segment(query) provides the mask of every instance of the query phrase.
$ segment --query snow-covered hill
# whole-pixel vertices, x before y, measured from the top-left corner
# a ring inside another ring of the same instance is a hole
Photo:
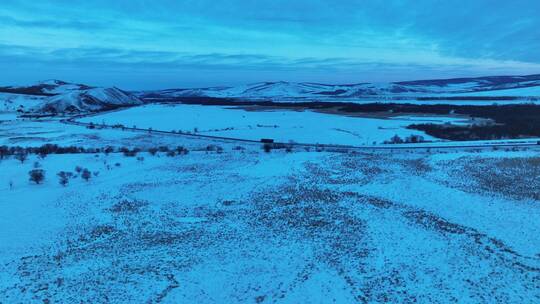
[[[540,74],[525,76],[502,76],[412,81],[385,83],[365,83],[336,85],[304,82],[300,83],[286,82],[265,82],[229,87],[223,86],[217,87],[186,89],[173,89],[153,91],[128,92],[115,88],[104,88],[66,82],[58,80],[49,80],[26,86],[0,87],[0,111],[10,111],[48,113],[57,113],[92,112],[124,106],[138,105],[144,102],[161,101],[184,97],[207,97],[256,100],[289,101],[358,101],[369,102],[385,100],[392,102],[396,100],[404,102],[411,100],[468,99],[495,99],[501,97],[511,97],[518,102],[536,100],[540,100]]]
[[[539,90],[535,89],[540,87],[540,75],[530,75],[528,76],[501,76],[431,80],[385,83],[367,83],[336,85],[313,83],[271,82],[257,83],[232,87],[218,87],[187,89],[173,89],[158,91],[139,92],[138,95],[146,99],[180,97],[207,97],[230,98],[263,99],[277,100],[282,99],[313,99],[322,100],[326,99],[361,98],[406,98],[453,95],[458,96],[504,96],[535,97],[540,96]]]
[[[13,111],[17,110],[27,112],[49,113],[84,112],[90,112],[103,110],[117,107],[135,105],[143,103],[139,98],[132,94],[114,87],[110,88],[93,87],[82,84],[75,84],[57,80],[49,80],[28,86],[10,87],[0,87],[0,111]]]
[[[30,95],[9,93],[0,93],[0,112],[24,112],[41,104],[42,104],[47,97],[45,96]]]
[[[72,90],[47,98],[44,103],[33,109],[37,111],[52,113],[56,112],[60,113],[65,112],[90,112],[103,110],[111,108],[133,105],[143,104],[138,98],[129,93],[116,88],[89,88],[91,89],[79,90]]]

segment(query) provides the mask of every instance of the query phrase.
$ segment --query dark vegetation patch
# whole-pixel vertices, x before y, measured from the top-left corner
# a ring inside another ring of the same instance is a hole
[[[179,146],[173,149],[165,146],[155,147],[151,147],[145,150],[136,147],[131,149],[127,147],[120,147],[118,148],[110,146],[94,148],[77,146],[61,146],[54,144],[45,144],[38,147],[9,146],[5,145],[0,146],[0,160],[14,156],[17,160],[22,154],[26,157],[31,154],[35,154],[44,159],[48,154],[93,154],[102,153],[106,154],[120,152],[127,157],[135,157],[140,152],[147,151],[152,155],[156,155],[157,152],[162,152],[169,156],[185,155],[189,153],[189,151],[186,147]],[[223,148],[219,146],[215,146],[218,152],[223,152]]]
[[[523,256],[518,253],[501,241],[495,238],[491,237],[472,228],[453,223],[432,213],[422,210],[404,210],[403,216],[414,223],[428,230],[434,231],[446,236],[454,238],[452,235],[460,235],[466,238],[468,243],[473,246],[466,245],[463,248],[471,254],[486,259],[492,259],[500,266],[509,266],[515,269],[520,273],[530,278],[540,278],[540,266],[537,261],[524,259]],[[531,280],[528,284],[529,285],[535,281]]]
[[[443,233],[458,234],[463,234],[467,231],[465,227],[449,222],[446,220],[424,211],[409,211],[404,213],[405,217],[413,221],[423,227],[430,230],[439,231]]]
[[[112,235],[115,231],[116,233],[116,229],[113,225],[100,225],[96,226],[90,231],[89,236],[92,239],[97,239],[102,237]]]
[[[109,210],[110,211],[114,213],[132,213],[139,212],[140,209],[148,205],[148,202],[135,200],[123,200],[113,205]]]
[[[347,191],[342,193],[345,197],[353,198],[357,203],[370,205],[381,209],[387,209],[391,208],[394,204],[394,203],[388,200],[372,196],[368,196],[359,194],[360,193]]]
[[[356,155],[345,155],[339,159],[339,163],[335,168],[339,168],[338,174],[332,175],[326,177],[326,182],[330,184],[350,184],[363,185],[372,182],[375,178],[385,177],[385,173],[388,173],[386,156],[382,155],[377,156],[370,154],[360,154]]]
[[[88,148],[77,146],[59,146],[55,144],[45,144],[39,147],[32,147],[10,146],[5,146],[7,145],[0,146],[0,159],[2,159],[11,156],[24,154],[25,155],[32,154],[36,154],[40,156],[44,157],[49,154],[65,154],[93,153],[105,152],[110,148]]]
[[[203,224],[187,224],[177,222],[178,214],[176,209],[156,210],[147,208],[143,209],[147,202],[122,199],[107,210],[111,215],[110,221],[103,223],[79,226],[75,225],[66,231],[67,238],[61,242],[37,255],[24,257],[18,260],[13,275],[18,278],[17,284],[0,291],[1,295],[17,302],[33,302],[46,303],[67,302],[71,303],[128,302],[158,303],[166,298],[169,292],[181,285],[174,274],[193,267],[202,261],[224,255],[225,250],[220,247],[230,244],[221,240],[231,239],[232,230],[219,222],[212,209],[198,210],[201,215],[214,219],[215,231]],[[146,282],[153,282],[149,286]]]
[[[287,293],[311,278],[318,269],[318,265],[325,265],[337,273],[346,285],[352,296],[360,302],[414,302],[426,297],[432,300],[453,296],[451,292],[444,292],[456,287],[446,283],[448,279],[433,274],[431,269],[425,269],[422,261],[423,257],[419,257],[418,264],[389,263],[380,274],[377,269],[370,269],[369,261],[378,258],[378,250],[383,250],[373,243],[367,227],[370,223],[355,214],[367,206],[373,213],[395,214],[397,220],[403,219],[415,229],[425,230],[428,235],[435,234],[447,240],[450,248],[454,248],[465,262],[455,261],[450,266],[458,272],[470,266],[471,261],[490,267],[497,267],[505,271],[470,280],[472,290],[482,296],[489,295],[493,298],[504,299],[505,295],[497,290],[499,282],[518,281],[528,290],[534,290],[535,286],[533,279],[539,274],[534,262],[527,261],[505,244],[476,230],[451,221],[429,212],[376,197],[367,196],[356,192],[344,192],[327,188],[328,184],[325,180],[331,175],[327,167],[316,168],[316,164],[310,164],[306,174],[293,178],[281,187],[268,189],[254,196],[252,202],[255,206],[254,214],[247,217],[254,231],[263,229],[262,237],[267,236],[295,244],[306,244],[314,253],[313,262],[307,260],[304,268],[299,270],[292,283],[279,288],[280,293],[271,295],[270,299],[274,298],[285,297]],[[417,276],[424,276],[434,280],[441,280],[435,298],[429,298],[435,295],[422,295],[410,287],[418,283]],[[421,162],[414,161],[412,167],[419,167],[420,173],[431,169]],[[485,283],[484,279],[492,279]],[[368,277],[363,275],[370,272]]]
[[[425,158],[418,158],[414,159],[407,159],[402,161],[402,164],[407,172],[412,174],[415,175],[421,176],[432,171],[432,167],[431,166]]]
[[[469,192],[476,193],[480,190],[485,192],[499,194],[518,199],[525,199],[540,200],[540,157],[525,157],[521,158],[462,158],[452,161],[451,165],[446,167],[455,168],[449,172],[450,177],[445,180],[450,186],[454,186]]]
[[[412,124],[409,128],[423,131],[432,136],[439,138],[453,140],[478,140],[515,138],[540,136],[540,106],[530,104],[508,105],[489,105],[485,106],[465,105],[450,105],[446,104],[430,105],[398,104],[367,104],[365,105],[347,105],[340,109],[341,111],[353,113],[356,112],[387,112],[411,114],[415,113],[445,115],[454,114],[467,115],[473,117],[492,119],[495,123],[493,124],[476,124],[469,126],[463,126],[432,124]]]
[[[307,178],[291,179],[289,183],[278,188],[271,192],[262,192],[255,195],[253,201],[255,207],[252,213],[248,218],[251,229],[262,232],[261,237],[284,240],[294,243],[301,243],[313,250],[314,258],[314,264],[306,262],[306,266],[297,273],[293,281],[281,287],[272,297],[281,298],[312,277],[318,271],[316,266],[321,264],[334,269],[347,285],[354,298],[361,300],[363,296],[359,288],[363,284],[357,280],[359,271],[363,268],[362,261],[369,253],[369,249],[365,245],[365,221],[354,216],[346,206],[342,206],[338,203],[345,197],[342,193],[330,190],[306,176]]]
[[[44,87],[42,86],[31,86],[29,87],[0,87],[0,93],[22,94],[26,95],[43,96],[54,96],[57,94],[43,92]]]

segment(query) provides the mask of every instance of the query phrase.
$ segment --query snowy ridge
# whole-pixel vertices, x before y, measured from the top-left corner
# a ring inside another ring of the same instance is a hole
[[[40,112],[75,112],[98,111],[103,110],[108,108],[142,104],[142,102],[137,98],[128,93],[116,88],[91,88],[93,89],[81,90],[73,90],[50,97],[44,103],[33,110]]]
[[[143,104],[141,100],[132,94],[114,87],[110,88],[93,87],[82,84],[75,84],[57,80],[48,80],[28,86],[20,87],[6,87],[0,88],[0,105],[3,105],[0,110],[5,111],[12,111],[17,110],[25,112],[44,113],[85,112],[90,112],[99,111],[116,107],[135,105]]]
[[[300,83],[286,82],[266,82],[230,87],[217,87],[186,89],[173,89],[158,91],[138,92],[139,96],[144,98],[175,97],[207,97],[230,98],[269,99],[308,99],[359,98],[365,97],[374,98],[438,97],[447,95],[452,96],[506,96],[535,97],[540,96],[540,75],[531,75],[529,76],[501,76],[431,80],[385,83],[367,83],[336,85],[304,82]]]

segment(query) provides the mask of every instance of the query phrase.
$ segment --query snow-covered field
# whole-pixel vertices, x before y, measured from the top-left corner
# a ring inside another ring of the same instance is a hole
[[[161,146],[189,148],[188,155],[167,156],[165,152],[141,152],[134,158],[115,153],[49,155],[43,158],[32,155],[22,163],[13,157],[0,159],[0,303],[416,303],[540,303],[540,160],[538,149],[530,148],[468,151],[443,149],[399,150],[376,153],[337,153],[275,150],[264,154],[260,144],[231,142],[178,135],[115,129],[93,129],[61,123],[59,118],[35,120],[17,119],[13,112],[0,113],[0,145],[34,147],[48,143],[91,148],[110,146],[148,149]],[[418,122],[465,124],[461,118],[422,116],[395,116],[390,119],[371,119],[310,112],[280,111],[255,112],[223,107],[152,105],[87,117],[82,121],[167,130],[196,131],[200,134],[257,139],[264,137],[285,141],[362,144],[385,140],[396,134],[407,137],[405,126]],[[29,181],[29,171],[36,168],[45,171],[45,180],[40,185]],[[66,187],[59,184],[59,171],[72,172]],[[84,180],[77,167],[90,171],[89,181]],[[224,148],[208,150],[210,144]]]
[[[57,302],[126,303],[346,303],[362,302],[417,303],[539,303],[540,251],[539,160],[536,152],[444,153],[354,154],[261,152],[226,149],[222,154],[200,152],[174,157],[141,153],[143,161],[116,154],[49,155],[44,160],[32,156],[23,164],[14,159],[1,160],[0,167],[0,298],[5,303]],[[61,186],[56,175],[58,171],[74,171],[77,165],[99,173],[86,182],[79,176],[71,179],[66,187]],[[36,185],[29,182],[27,173],[37,161],[46,173],[44,184]]]
[[[348,145],[363,145],[375,143],[381,143],[395,135],[404,138],[411,135],[421,135],[427,140],[435,140],[421,131],[405,129],[408,125],[421,122],[442,123],[448,122],[460,124],[464,123],[463,119],[448,117],[398,117],[391,119],[383,119],[356,117],[318,113],[310,111],[293,111],[284,109],[272,111],[246,111],[240,108],[217,106],[183,105],[149,105],[80,119],[82,122],[99,124],[104,123],[108,125],[122,124],[129,127],[135,126],[139,128],[151,128],[155,130],[169,131],[173,130],[187,132],[195,132],[199,134],[255,140],[263,138],[271,138],[281,142],[293,141],[303,143],[337,144]]]
[[[47,144],[55,144],[61,146],[73,146],[89,148],[102,148],[108,146],[146,149],[159,146],[167,146],[171,147],[184,146],[190,149],[198,149],[203,148],[211,144],[218,144],[226,146],[232,146],[232,144],[218,141],[195,139],[170,135],[160,134],[160,135],[110,129],[105,130],[93,129],[61,123],[59,118],[33,120],[25,119],[17,119],[15,115],[11,113],[0,114],[0,145],[31,147],[37,147]]]

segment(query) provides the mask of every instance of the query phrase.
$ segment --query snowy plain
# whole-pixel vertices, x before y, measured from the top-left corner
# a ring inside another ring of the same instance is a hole
[[[153,302],[244,303],[413,302],[536,303],[539,299],[540,249],[540,210],[535,187],[512,195],[500,189],[482,190],[476,183],[489,176],[462,175],[463,166],[485,161],[495,164],[509,159],[533,165],[538,158],[535,151],[472,153],[464,152],[440,154],[423,153],[377,154],[294,153],[227,150],[222,153],[192,152],[187,155],[172,157],[142,153],[143,161],[117,154],[50,155],[43,159],[32,157],[23,164],[14,159],[0,161],[0,209],[0,293],[6,302],[82,302],[104,303]],[[78,177],[71,179],[66,187],[60,185],[55,173],[62,170],[74,172],[77,165],[100,173],[87,182]],[[28,182],[27,173],[37,161],[46,173],[44,184],[36,185]],[[539,171],[524,166],[512,174],[530,175]],[[7,180],[13,181],[13,189],[8,189]]]
[[[39,156],[31,155],[22,163],[11,156],[0,161],[0,303],[409,303],[540,303],[540,150],[531,148],[487,150],[397,150],[390,153],[356,152],[342,153],[318,152],[297,148],[287,154],[283,149],[264,154],[260,145],[115,129],[93,129],[62,123],[59,117],[35,120],[16,119],[13,111],[0,114],[0,145],[34,147],[48,143],[96,148],[108,146],[149,148],[186,146],[189,154],[169,156],[164,152],[141,152],[134,158],[118,153],[93,153]],[[405,126],[414,122],[465,124],[463,119],[426,116],[401,116],[385,119],[350,117],[304,111],[253,112],[224,107],[152,105],[87,117],[82,121],[167,130],[194,131],[204,134],[256,139],[263,137],[296,141],[362,144],[385,140],[396,134],[407,136]],[[36,167],[46,173],[42,184],[30,182],[28,172]],[[74,173],[65,187],[60,184],[57,174],[60,170]],[[78,165],[93,173],[88,181],[82,180]],[[207,150],[208,145],[220,145],[223,150]]]
[[[280,142],[289,142],[352,145],[370,145],[374,143],[381,143],[395,135],[405,138],[411,135],[421,135],[427,140],[436,140],[420,131],[407,129],[408,125],[425,122],[445,124],[450,123],[462,124],[467,123],[466,119],[453,117],[413,116],[407,117],[403,116],[386,119],[355,117],[327,114],[308,111],[277,110],[271,111],[247,111],[237,107],[188,105],[148,105],[100,115],[85,117],[80,122],[111,125],[120,124],[129,127],[134,126],[145,129],[150,128],[154,130],[192,132],[198,134],[256,140],[263,138],[270,138]]]

